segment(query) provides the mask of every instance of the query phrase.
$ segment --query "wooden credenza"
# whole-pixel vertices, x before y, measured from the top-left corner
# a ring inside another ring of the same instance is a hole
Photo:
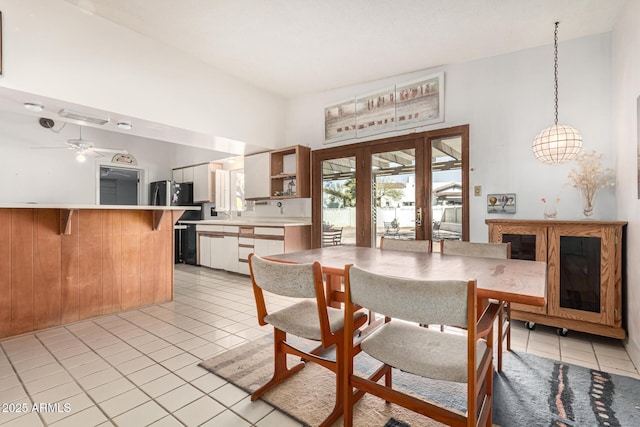
[[[621,339],[625,338],[625,331],[622,326],[622,249],[624,228],[627,223],[618,221],[597,221],[527,220],[487,219],[490,242],[511,242],[512,258],[533,260],[546,262],[548,266],[547,291],[547,304],[541,308],[512,303],[512,318],[525,321]]]

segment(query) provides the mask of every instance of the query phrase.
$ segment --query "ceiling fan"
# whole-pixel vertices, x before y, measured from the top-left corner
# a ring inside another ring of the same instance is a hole
[[[79,126],[79,138],[73,138],[67,140],[64,147],[39,147],[37,148],[54,149],[71,149],[76,151],[76,159],[80,162],[84,162],[87,155],[102,156],[104,155],[101,153],[112,153],[129,154],[126,150],[118,148],[103,148],[94,146],[93,142],[82,138],[82,126]],[[46,128],[51,129],[53,125],[53,120],[42,118],[44,119],[40,119],[40,125]]]

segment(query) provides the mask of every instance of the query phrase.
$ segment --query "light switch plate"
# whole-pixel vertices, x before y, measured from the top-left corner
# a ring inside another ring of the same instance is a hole
[[[482,187],[480,185],[476,185],[475,187],[474,185],[474,196],[481,196],[482,194]]]

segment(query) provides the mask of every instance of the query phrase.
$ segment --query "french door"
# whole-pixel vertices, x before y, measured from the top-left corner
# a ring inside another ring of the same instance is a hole
[[[469,222],[468,205],[469,184],[468,177],[468,125],[312,151],[312,193],[313,247],[341,244],[371,247],[378,247],[381,237],[403,239],[459,239],[468,240],[468,226]],[[340,234],[338,241],[334,236]]]

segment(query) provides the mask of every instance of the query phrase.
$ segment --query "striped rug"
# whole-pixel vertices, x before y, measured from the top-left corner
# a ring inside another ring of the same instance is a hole
[[[545,426],[571,427],[596,426],[623,427],[640,426],[640,380],[593,370],[524,353],[505,352],[503,374],[494,374],[493,424],[502,427]],[[264,400],[306,425],[317,426],[334,407],[335,375],[314,363],[308,363],[305,368],[263,396]],[[243,345],[202,362],[201,366],[250,393],[268,381],[272,376],[273,350],[272,336],[268,336]],[[365,395],[356,405],[353,424],[358,427],[391,426],[440,426],[441,424],[370,395]],[[465,411],[466,385],[432,381],[394,370],[394,386],[460,411]],[[355,370],[365,376],[371,373],[379,364],[361,352],[356,359]],[[291,356],[291,366],[300,360]],[[342,427],[342,418],[333,425]]]

